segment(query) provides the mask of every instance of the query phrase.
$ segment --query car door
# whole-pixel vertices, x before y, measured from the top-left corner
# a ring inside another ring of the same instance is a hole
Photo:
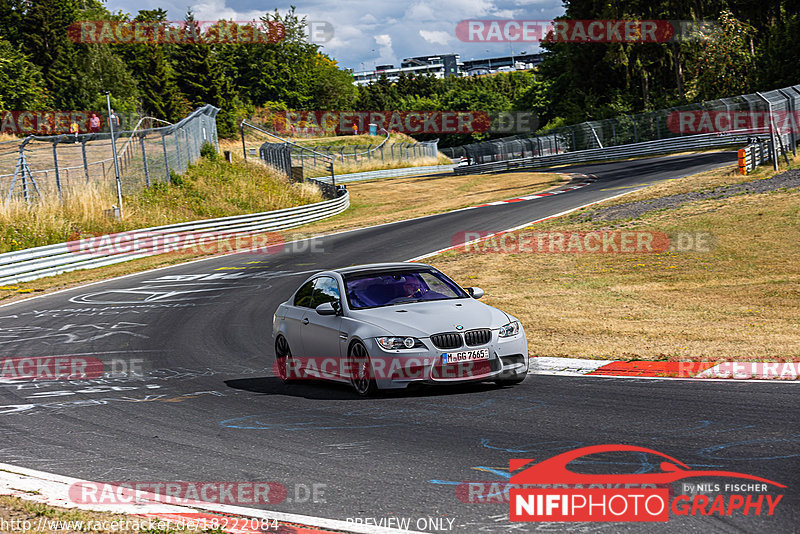
[[[302,285],[295,294],[291,303],[285,307],[285,329],[292,354],[295,358],[302,358],[305,356],[303,320],[311,307],[311,302],[314,280],[311,280]]]
[[[339,315],[324,316],[317,313],[315,308],[321,304],[328,302],[335,303],[341,310],[340,292],[338,283],[333,277],[323,276],[314,280],[311,302],[311,306],[306,312],[302,320],[302,327],[305,355],[315,363],[323,377],[329,378],[333,375],[341,376],[341,364],[340,360],[343,342],[340,338],[340,329],[343,318]],[[312,374],[311,361],[306,368],[307,374]]]

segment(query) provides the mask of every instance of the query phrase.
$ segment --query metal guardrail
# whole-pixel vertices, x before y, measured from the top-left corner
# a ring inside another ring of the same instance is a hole
[[[82,269],[96,268],[163,253],[165,243],[194,238],[198,242],[205,238],[206,243],[268,231],[284,230],[333,216],[346,210],[350,203],[349,194],[345,191],[343,195],[337,198],[303,206],[252,214],[190,222],[130,231],[102,236],[96,239],[108,238],[109,246],[113,244],[116,251],[105,254],[81,252],[81,241],[73,241],[0,254],[0,284],[12,284]]]
[[[587,162],[629,158],[704,149],[745,145],[753,135],[769,134],[768,130],[751,130],[733,131],[724,134],[712,133],[663,139],[638,143],[577,151],[538,157],[530,157],[460,166],[453,169],[456,175],[496,172],[513,169],[536,168]]]
[[[789,164],[788,157],[782,144],[778,143],[773,146],[773,141],[766,139],[756,139],[750,141],[748,145],[743,148],[738,150],[738,165],[740,174],[745,175],[755,170],[757,166],[770,161],[776,164],[776,158],[783,156]]]
[[[412,167],[397,168],[337,175],[336,179],[338,183],[346,183],[367,180],[385,178],[409,176],[440,172],[448,172],[454,169],[456,165],[436,165],[432,166]]]

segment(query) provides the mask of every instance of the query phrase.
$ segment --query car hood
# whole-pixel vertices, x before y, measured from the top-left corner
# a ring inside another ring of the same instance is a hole
[[[354,319],[386,330],[386,335],[425,337],[435,333],[458,331],[457,325],[461,325],[463,331],[480,328],[497,328],[509,322],[509,318],[504,312],[470,298],[449,300],[409,303],[362,310],[351,310],[350,316]]]

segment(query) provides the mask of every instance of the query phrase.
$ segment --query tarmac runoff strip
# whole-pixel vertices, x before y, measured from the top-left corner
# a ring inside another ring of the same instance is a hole
[[[131,522],[142,519],[168,523],[192,529],[196,526],[213,529],[212,525],[218,524],[220,531],[235,534],[258,534],[275,531],[285,534],[424,534],[419,532],[358,523],[221,504],[201,502],[193,502],[191,506],[160,503],[166,497],[138,491],[134,503],[92,504],[76,503],[69,495],[70,487],[76,484],[92,484],[84,480],[36,470],[0,463],[0,495],[9,495],[35,502],[58,507],[128,515]],[[249,526],[262,521],[269,523],[269,529],[259,529]]]
[[[800,362],[707,362],[645,361],[617,361],[548,357],[535,357],[530,360],[529,374],[568,376],[585,376],[648,379],[720,380],[776,381],[800,383]]]

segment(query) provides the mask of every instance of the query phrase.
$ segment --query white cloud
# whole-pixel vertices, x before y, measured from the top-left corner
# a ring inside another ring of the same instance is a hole
[[[508,18],[549,20],[565,12],[561,0],[436,0],[404,0],[388,2],[376,2],[372,0],[353,0],[337,3],[332,0],[293,0],[297,13],[306,15],[309,21],[327,21],[333,26],[333,38],[322,45],[322,50],[338,61],[341,66],[358,70],[362,67],[369,68],[377,64],[399,64],[400,59],[415,56],[449,53],[458,53],[464,58],[509,54],[508,43],[463,43],[455,37],[455,28],[459,21],[467,19]],[[135,15],[138,10],[160,7],[168,10],[170,20],[181,20],[190,5],[198,19],[211,20],[222,18],[238,20],[249,20],[263,16],[267,9],[261,0],[108,0],[107,7],[113,11],[121,10]],[[289,4],[278,2],[279,12],[286,13]],[[528,43],[527,50],[532,52],[538,47],[533,43]],[[518,45],[512,46],[517,51]]]
[[[447,32],[443,31],[439,31],[419,30],[419,33],[422,38],[431,43],[436,44],[447,45],[451,38],[451,34]]]
[[[265,10],[251,10],[239,11],[228,6],[226,0],[205,0],[193,4],[191,8],[195,15],[195,19],[200,20],[218,20],[223,19],[240,21],[257,19],[265,14]]]

